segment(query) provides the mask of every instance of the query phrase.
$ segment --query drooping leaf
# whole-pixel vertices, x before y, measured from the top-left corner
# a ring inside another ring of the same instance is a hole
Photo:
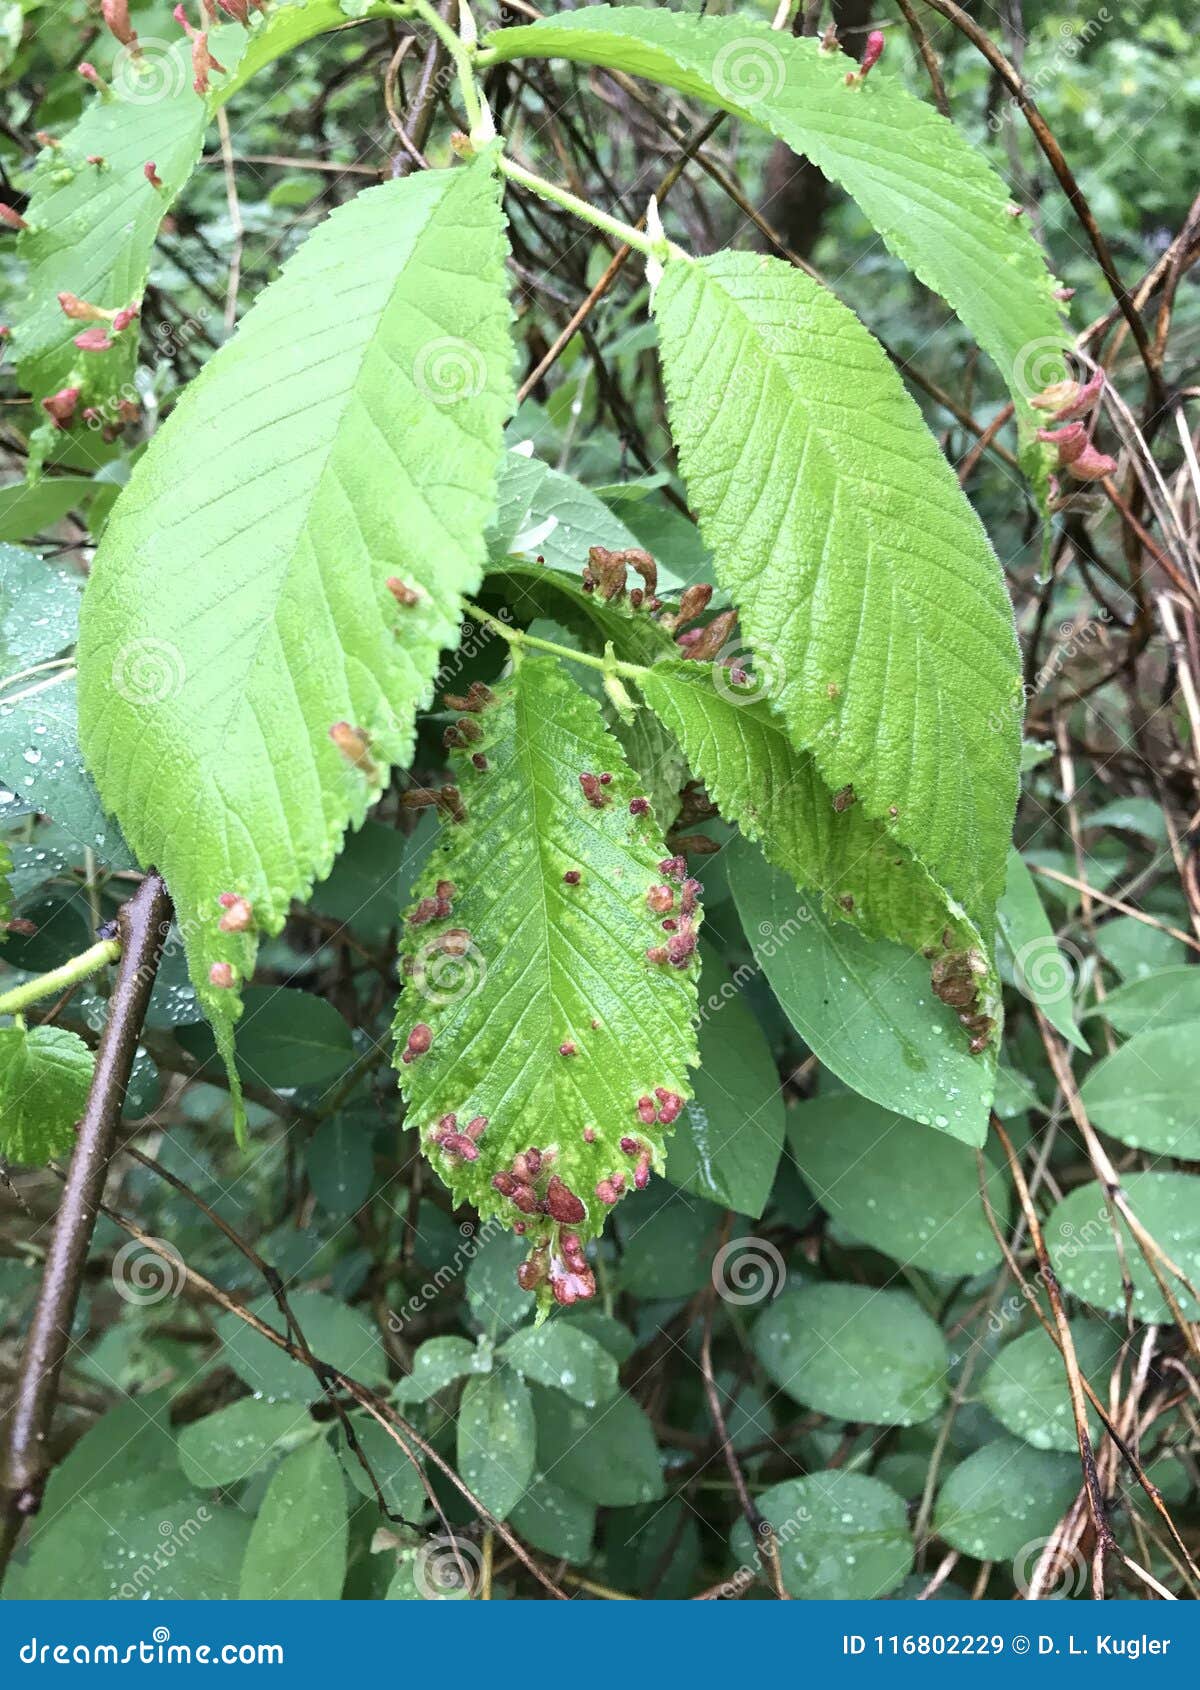
[[[1124,1309],[1122,1258],[1133,1284],[1133,1316],[1143,1323],[1172,1323],[1175,1317],[1148,1263],[1102,1187],[1096,1182],[1077,1187],[1056,1206],[1044,1224],[1046,1243],[1056,1272],[1067,1290],[1095,1308],[1118,1314]],[[1134,1171],[1122,1176],[1122,1190],[1136,1218],[1193,1285],[1200,1285],[1200,1180],[1194,1175],[1174,1172]],[[1155,1262],[1187,1320],[1200,1319],[1200,1306],[1168,1269]],[[1117,1250],[1116,1237],[1121,1239],[1121,1255]]]
[[[1133,1035],[1153,1027],[1163,1027],[1200,1022],[1200,967],[1169,967],[1156,973],[1130,979],[1110,993],[1089,1013],[1102,1016],[1118,1032],[1124,1035]]]
[[[15,546],[0,543],[0,676],[11,674],[25,666],[36,665],[55,656],[76,639],[82,577],[58,564]]]
[[[726,252],[697,262],[670,259],[653,299],[672,423],[690,498],[758,664],[759,685],[783,717],[795,745],[810,752],[831,794],[848,794],[912,855],[989,938],[1004,874],[1018,785],[1020,676],[1011,608],[988,538],[880,345],[832,295],[779,261]]]
[[[978,933],[919,863],[858,803],[836,801],[810,753],[795,749],[782,717],[771,708],[761,689],[772,684],[769,676],[757,682],[748,673],[744,687],[731,678],[727,665],[658,661],[637,684],[682,747],[692,769],[727,818],[758,843],[767,859],[790,875],[798,887],[818,893],[829,918],[846,922],[872,937],[884,937],[920,950],[938,941],[949,923],[960,949],[980,944]]]
[[[1098,1063],[1088,1074],[1081,1089],[1081,1098],[1094,1124],[1125,1145],[1187,1160],[1200,1160],[1200,1121],[1195,1104],[1200,1086],[1200,1020],[1183,1026],[1151,1026],[1138,1033]]]
[[[851,1093],[815,1099],[789,1111],[788,1140],[804,1179],[826,1212],[856,1238],[900,1261],[946,1275],[976,1275],[1000,1261],[1002,1252],[987,1222],[980,1197],[975,1154],[960,1143],[887,1111]],[[989,1198],[1001,1229],[1007,1226],[1010,1199],[1007,1181],[998,1163],[987,1159]]]
[[[762,1028],[742,998],[727,967],[715,948],[703,946],[700,985],[700,1064],[693,1082],[694,1094],[685,1109],[668,1147],[667,1174],[672,1183],[702,1198],[756,1219],[768,1203],[782,1149],[785,1119],[785,1105],[779,1075]]]
[[[239,1600],[335,1600],[341,1597],[346,1570],[348,1532],[345,1487],[340,1464],[323,1438],[289,1455],[274,1473],[250,1533],[242,1566]]]
[[[940,1408],[946,1393],[948,1354],[941,1330],[908,1292],[848,1284],[821,1283],[786,1291],[767,1306],[754,1327],[754,1349],[773,1381],[796,1401],[839,1420],[894,1425],[912,1425],[929,1419]]]
[[[983,1377],[981,1392],[984,1402],[1004,1427],[1035,1448],[1071,1452],[1078,1446],[1064,1360],[1054,1343],[1039,1325],[1002,1348]],[[1070,1324],[1078,1366],[1102,1402],[1107,1402],[1109,1373],[1120,1347],[1122,1334],[1095,1320],[1077,1319]],[[1099,1435],[1099,1420],[1089,1404],[1086,1415],[1092,1439]]]
[[[291,900],[328,872],[347,825],[359,823],[392,764],[408,759],[416,707],[427,698],[440,647],[456,638],[462,592],[476,587],[512,371],[503,270],[503,221],[490,160],[482,156],[462,169],[424,173],[368,190],[330,216],[261,294],[232,341],[208,363],[141,460],[112,514],[85,593],[79,653],[81,741],[102,793],[140,857],[164,872],[186,935],[192,975],[226,1055],[238,1006],[236,983],[252,971],[258,932],[278,932]],[[249,931],[221,930],[221,894],[241,895],[252,907]],[[233,989],[209,983],[213,963],[233,970]],[[419,598],[401,606],[387,586],[394,577]]]
[[[1073,1009],[1074,973],[1067,955],[1059,948],[1041,902],[1033,876],[1014,847],[1009,852],[1005,889],[997,910],[998,926],[1012,959],[1013,981],[1024,996],[1040,1007],[1052,1026],[1081,1051],[1090,1049],[1077,1025]]]
[[[57,298],[64,291],[105,311],[140,304],[159,227],[199,160],[206,128],[217,108],[257,69],[290,48],[346,21],[335,0],[296,0],[278,7],[249,32],[232,23],[210,31],[210,49],[232,75],[215,77],[207,98],[194,92],[188,40],[147,40],[141,53],[118,52],[110,96],[90,99],[80,121],[53,147],[40,154],[18,252],[27,266],[25,296],[13,315],[13,339],[19,379],[36,401],[69,385],[82,388],[71,437],[78,451],[86,441],[100,447],[102,428],[119,422],[119,400],[137,398],[132,379],[138,350],[137,322],[115,335],[111,351],[80,352],[73,337],[95,324],[66,316]],[[161,186],[151,185],[144,168],[152,160]],[[97,415],[85,425],[81,413],[91,407]],[[45,439],[53,439],[48,419],[43,419]]]
[[[950,1545],[977,1559],[1006,1560],[1040,1539],[1044,1543],[1081,1486],[1078,1457],[1034,1448],[1016,1439],[1003,1436],[987,1444],[954,1468],[941,1490],[934,1513],[933,1531]]]
[[[76,1034],[53,1026],[19,1027],[0,1028],[0,1154],[14,1163],[36,1166],[70,1151],[74,1143],[74,1130],[86,1103],[94,1066],[93,1054]]]
[[[464,1388],[457,1421],[457,1468],[464,1481],[496,1518],[505,1519],[529,1484],[535,1464],[536,1432],[533,1408],[528,1388],[516,1372],[503,1367],[485,1376],[469,1378]]]
[[[789,878],[765,863],[755,846],[740,840],[728,853],[730,882],[744,930],[750,939],[755,957],[786,1015],[820,1060],[857,1092],[882,1106],[975,1147],[984,1143],[995,1070],[991,1051],[971,1055],[955,1014],[931,993],[928,961],[884,940],[868,940],[844,923],[828,923],[814,897],[797,893]]]
[[[524,659],[479,713],[466,717],[469,745],[455,754],[467,819],[448,823],[407,921],[403,944],[406,983],[396,1016],[399,1064],[410,1115],[432,1162],[460,1202],[526,1227],[531,1247],[556,1237],[559,1220],[585,1239],[600,1232],[609,1206],[596,1186],[617,1176],[630,1191],[641,1157],[661,1172],[665,1129],[677,1115],[689,1088],[688,1067],[694,1060],[695,961],[685,942],[699,915],[684,907],[692,894],[660,870],[665,848],[652,816],[630,807],[639,790],[594,702],[550,659]],[[669,940],[646,896],[657,885],[676,910],[681,967],[647,957]],[[558,1216],[535,1212],[492,1184],[495,1176],[550,1202],[548,1180],[560,1194]],[[545,1162],[528,1180],[511,1174],[515,1156],[534,1147]],[[591,778],[590,799],[579,776]]]
[[[774,1485],[757,1498],[762,1513],[775,1529],[784,1586],[792,1598],[804,1600],[872,1600],[888,1595],[908,1573],[913,1561],[913,1545],[903,1498],[881,1481],[867,1475],[833,1470]],[[739,1520],[732,1532],[732,1552],[740,1565],[755,1569],[757,1547],[746,1521]]]
[[[883,65],[863,81],[846,83],[847,57],[747,16],[696,18],[661,8],[591,6],[488,36],[486,46],[495,61],[550,56],[610,66],[703,99],[766,128],[849,192],[888,245],[923,282],[943,296],[999,367],[1027,430],[1035,417],[1027,402],[1042,386],[1062,377],[1066,336],[1051,277],[1026,221],[1011,214],[1010,193],[980,152],[927,102],[913,97]]]

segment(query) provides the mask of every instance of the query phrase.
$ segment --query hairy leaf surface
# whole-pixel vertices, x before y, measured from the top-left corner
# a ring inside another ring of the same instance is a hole
[[[501,210],[489,160],[457,170],[425,173],[368,190],[327,220],[264,292],[230,344],[212,359],[153,442],[115,508],[85,593],[80,646],[82,745],[106,803],[118,816],[136,853],[166,875],[186,935],[193,979],[225,1045],[238,1007],[238,992],[209,984],[211,964],[228,963],[237,983],[252,971],[257,931],[278,932],[290,901],[328,872],[347,825],[360,823],[392,764],[409,758],[416,707],[427,699],[441,646],[457,643],[461,593],[478,585],[511,376]],[[252,905],[248,931],[222,931],[220,895],[234,893]],[[330,738],[337,723],[367,742],[357,763]],[[401,606],[386,585],[395,577],[420,596]]]
[[[94,1066],[92,1053],[76,1034],[56,1027],[40,1026],[29,1029],[13,1025],[0,1029],[0,1154],[18,1164],[39,1165],[70,1150],[74,1143],[74,1129],[86,1102]]]
[[[652,815],[629,812],[640,789],[592,700],[550,659],[524,659],[472,723],[478,736],[455,759],[467,815],[461,824],[448,823],[406,923],[403,944],[406,981],[396,1020],[403,1088],[424,1149],[459,1201],[525,1226],[530,1245],[558,1237],[552,1216],[522,1210],[491,1184],[532,1146],[546,1163],[534,1182],[541,1200],[548,1177],[559,1179],[587,1211],[571,1228],[584,1239],[600,1232],[607,1210],[595,1187],[618,1174],[629,1191],[642,1153],[661,1171],[666,1122],[639,1118],[638,1099],[688,1092],[688,1066],[695,1063],[696,956],[680,967],[649,961],[646,952],[669,939],[646,900],[651,885],[669,885],[682,930],[682,888],[659,871],[666,850]],[[461,1134],[482,1116],[475,1157],[443,1139],[447,1130]],[[611,774],[598,808],[584,796],[579,776]],[[416,1027],[433,1035],[425,1054],[411,1049]],[[441,884],[444,913],[430,914]],[[636,1152],[621,1149],[621,1138],[638,1141]]]
[[[882,822],[989,937],[1004,872],[1018,783],[1019,721],[1012,704],[1020,677],[1012,614],[998,566],[981,526],[913,403],[877,343],[833,296],[776,260],[724,253],[701,262],[669,261],[654,300],[672,422],[688,487],[722,582],[738,606],[765,686],[799,747],[809,750],[831,792],[850,786],[867,816]]]
[[[704,99],[769,130],[847,190],[892,250],[927,285],[943,296],[999,367],[1028,428],[1032,422],[1029,395],[1063,374],[1062,356],[1067,341],[1050,274],[1026,222],[1010,213],[1010,193],[984,157],[935,108],[909,94],[884,66],[863,82],[847,85],[846,72],[854,68],[844,55],[742,15],[727,18],[686,16],[661,8],[592,6],[495,34],[485,43],[497,60],[552,56],[617,68]]]

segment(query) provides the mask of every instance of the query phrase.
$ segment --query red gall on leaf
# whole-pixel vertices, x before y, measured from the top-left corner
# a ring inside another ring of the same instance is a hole
[[[633,816],[647,815],[650,811],[650,805],[649,800],[645,797],[634,797],[629,804],[629,813]]]
[[[73,338],[73,343],[78,349],[88,352],[104,352],[112,349],[113,343],[105,329],[98,326],[81,333]]]
[[[619,1143],[620,1150],[627,1155],[638,1155],[643,1148],[641,1141],[629,1135],[621,1136]],[[654,1104],[648,1096],[638,1100],[638,1111],[642,1118],[647,1119],[643,1113],[643,1107],[648,1107],[650,1111],[649,1121],[654,1121]]]
[[[860,68],[860,74],[865,77],[882,56],[886,43],[884,33],[879,30],[873,30],[868,34]]]
[[[687,868],[686,859],[679,854],[660,861],[658,865],[658,872],[666,878],[681,880],[687,876]]]
[[[1083,481],[1101,480],[1113,474],[1117,467],[1116,460],[1089,443],[1084,450],[1067,465],[1068,474],[1073,478]]]
[[[157,172],[155,161],[147,161],[143,167],[143,174],[152,187],[158,190],[163,190],[163,183]]]
[[[219,895],[218,902],[225,912],[218,924],[220,931],[231,933],[247,931],[253,925],[253,910],[251,902],[241,895],[226,892]]]
[[[603,808],[608,801],[607,796],[602,789],[603,776],[598,778],[595,774],[586,772],[580,774],[578,778],[584,797],[591,806],[598,809]]]
[[[1072,422],[1058,429],[1040,428],[1036,431],[1038,440],[1055,447],[1057,452],[1056,467],[1064,467],[1070,464],[1086,450],[1089,443],[1087,430],[1083,422]]]
[[[226,15],[244,27],[249,28],[249,15],[250,11],[249,0],[217,0],[217,4]]]
[[[432,1030],[427,1024],[417,1023],[409,1033],[401,1060],[407,1064],[429,1051],[433,1040]]]
[[[696,950],[697,942],[695,935],[689,932],[678,932],[669,937],[666,947],[666,959],[672,966],[681,968],[687,966]]]
[[[592,1144],[596,1142],[597,1137],[596,1128],[589,1126],[583,1129],[582,1136],[583,1142],[587,1144]]]
[[[209,972],[209,981],[212,986],[223,989],[232,988],[235,983],[235,973],[233,967],[227,962],[214,962],[211,966]]]
[[[662,1125],[669,1125],[677,1119],[684,1106],[684,1100],[682,1096],[659,1086],[654,1093],[659,1100],[661,1106],[658,1112],[657,1119]]]
[[[618,1200],[619,1195],[611,1180],[604,1179],[598,1182],[594,1189],[595,1195],[600,1202],[607,1206],[613,1206]]]
[[[579,870],[572,869],[564,872],[563,877],[563,882],[568,885],[573,886],[578,885],[581,880],[581,875]]]
[[[117,311],[112,319],[112,328],[114,333],[121,333],[133,322],[137,319],[140,313],[140,306],[132,304]]]
[[[361,770],[372,780],[378,778],[379,770],[370,755],[367,738],[361,731],[345,721],[333,724],[329,730],[329,736],[346,761]]]
[[[59,305],[66,316],[72,320],[97,322],[107,320],[108,314],[104,309],[81,299],[73,293],[64,291],[57,295]]]
[[[458,1160],[473,1162],[478,1159],[479,1153],[477,1146],[469,1137],[461,1133],[449,1131],[438,1134],[435,1141],[445,1153]]]
[[[101,9],[102,15],[109,30],[121,45],[137,48],[138,38],[131,25],[129,14],[128,0],[102,0]]]
[[[419,590],[408,585],[397,577],[389,577],[386,582],[387,589],[398,604],[406,608],[412,608],[419,604],[423,596]]]
[[[670,887],[660,884],[653,884],[648,890],[646,896],[646,902],[649,909],[654,913],[663,914],[674,907],[674,893]]]
[[[50,417],[58,429],[65,429],[73,419],[80,395],[80,389],[76,387],[67,387],[43,399],[42,407]]]
[[[581,1199],[555,1174],[550,1180],[546,1195],[547,1210],[551,1217],[561,1223],[576,1224],[586,1219],[586,1208]]]
[[[639,1157],[634,1174],[634,1184],[636,1189],[641,1190],[645,1189],[649,1182],[651,1166],[651,1160],[649,1152],[645,1152]]]
[[[578,1046],[572,1041],[564,1041],[558,1048],[560,1055],[564,1057],[575,1057],[578,1053]]]

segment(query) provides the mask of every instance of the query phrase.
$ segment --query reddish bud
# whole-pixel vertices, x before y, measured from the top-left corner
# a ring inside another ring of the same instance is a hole
[[[58,428],[66,428],[73,418],[80,395],[80,389],[76,387],[68,387],[60,390],[54,394],[42,400],[42,406]]]
[[[865,77],[882,56],[885,46],[885,37],[882,31],[874,30],[868,34],[859,74]]]
[[[101,9],[104,20],[110,31],[121,45],[136,47],[138,38],[130,23],[128,0],[102,0]]]
[[[637,1163],[634,1175],[634,1183],[637,1190],[645,1189],[649,1182],[650,1174],[650,1153],[643,1153]]]
[[[226,962],[216,962],[211,965],[209,972],[209,981],[212,986],[224,989],[233,987],[235,980],[235,975],[232,966]]]
[[[640,1154],[643,1146],[639,1140],[626,1134],[619,1140],[619,1146],[623,1153],[630,1155]],[[649,1097],[645,1097],[639,1100],[638,1107],[639,1116],[642,1114],[643,1105],[648,1106],[651,1112],[650,1119],[653,1120],[654,1105]]]
[[[244,897],[230,893],[222,893],[217,900],[225,912],[218,924],[221,931],[232,933],[245,931],[251,927],[253,920],[253,911],[251,903]]]
[[[109,90],[107,84],[90,61],[83,61],[77,67],[78,73],[84,80],[92,84],[99,91],[106,94]]]
[[[104,352],[112,349],[113,343],[105,329],[100,326],[96,326],[73,337],[73,343],[78,349],[88,352]]]
[[[0,224],[17,231],[26,230],[29,226],[25,219],[12,207],[6,203],[0,202]]]
[[[561,1223],[576,1224],[586,1218],[586,1207],[575,1193],[571,1191],[556,1174],[551,1177],[546,1195],[547,1211],[553,1218]]]
[[[143,167],[143,174],[152,187],[159,191],[163,188],[162,179],[158,176],[155,161],[147,161]]]

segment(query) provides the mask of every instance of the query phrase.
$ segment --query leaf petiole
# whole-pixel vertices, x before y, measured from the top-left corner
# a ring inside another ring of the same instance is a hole
[[[464,610],[479,623],[498,635],[517,650],[527,648],[544,652],[594,669],[607,676],[618,675],[636,680],[647,672],[646,667],[616,659],[609,644],[605,656],[600,657],[531,635],[523,630],[513,629],[469,601],[464,600]]]
[[[0,997],[0,1014],[15,1014],[29,1005],[75,986],[117,960],[122,949],[118,939],[107,939],[98,942],[82,953],[56,968],[32,980],[15,987]]]

